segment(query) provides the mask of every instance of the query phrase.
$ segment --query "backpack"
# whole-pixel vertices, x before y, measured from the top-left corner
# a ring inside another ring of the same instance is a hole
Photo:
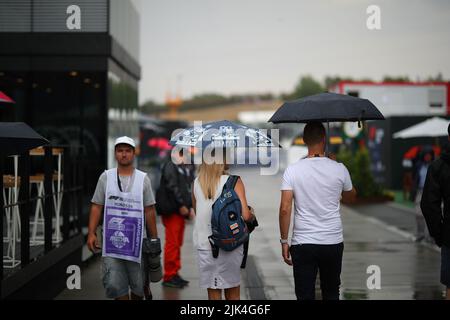
[[[246,224],[242,216],[242,212],[241,202],[238,196],[234,190],[234,188],[239,177],[237,176],[230,176],[224,186],[220,196],[214,203],[212,207],[211,225],[212,231],[212,235],[208,237],[213,249],[213,255],[216,259],[218,252],[218,248],[227,251],[231,251],[243,244],[248,240],[249,234]]]
[[[165,169],[168,164],[167,162],[161,167],[161,174],[160,183],[155,195],[156,197],[156,209],[157,215],[163,216],[164,215],[169,215],[173,213],[178,211],[178,209],[174,195],[167,189],[164,175]]]

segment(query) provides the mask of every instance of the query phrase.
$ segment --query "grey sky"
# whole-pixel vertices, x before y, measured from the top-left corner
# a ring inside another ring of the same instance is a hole
[[[207,92],[229,93],[284,92],[292,90],[300,76],[309,74],[321,80],[327,75],[351,76],[356,78],[369,77],[379,81],[385,75],[407,75],[413,79],[424,78],[442,72],[445,78],[450,78],[450,1],[443,0],[278,0],[145,0],[140,2],[141,16],[141,63],[143,71],[140,87],[140,102],[150,99],[162,102],[168,89],[175,90],[178,77],[181,81],[181,95],[185,97]],[[371,3],[381,7],[381,30],[371,31],[366,28],[366,9]]]

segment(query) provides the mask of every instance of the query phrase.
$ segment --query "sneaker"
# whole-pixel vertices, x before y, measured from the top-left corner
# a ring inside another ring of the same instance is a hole
[[[178,288],[182,288],[186,285],[183,283],[178,279],[177,279],[175,275],[173,278],[167,281],[163,281],[162,284],[162,285],[166,287]]]
[[[190,281],[186,280],[179,275],[178,274],[173,277],[175,278],[180,282],[185,285],[187,285],[190,283],[188,282]]]

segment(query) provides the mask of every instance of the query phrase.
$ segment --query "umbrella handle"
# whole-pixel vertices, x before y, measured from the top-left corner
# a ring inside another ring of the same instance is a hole
[[[328,157],[329,151],[329,147],[330,131],[329,120],[327,120],[327,130],[326,145],[326,149],[325,153]]]
[[[364,114],[366,110],[362,109],[364,110],[361,110],[361,116],[359,120],[358,121],[358,128],[361,128],[362,127],[361,122]]]

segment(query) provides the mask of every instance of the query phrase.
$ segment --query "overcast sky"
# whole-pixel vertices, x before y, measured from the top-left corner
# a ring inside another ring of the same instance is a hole
[[[350,76],[356,78],[368,77],[380,81],[384,75],[406,75],[414,80],[442,73],[445,78],[450,78],[450,1],[446,0],[225,0],[145,0],[140,2],[141,24],[141,54],[142,78],[140,82],[140,102],[150,99],[163,103],[167,90],[174,91],[180,82],[182,96],[186,98],[196,94],[211,92],[226,94],[235,93],[254,93],[270,91],[276,94],[292,90],[300,76],[309,74],[322,81],[326,75]],[[367,15],[366,8],[372,4],[378,5],[381,10],[381,30],[368,30],[366,26]]]

